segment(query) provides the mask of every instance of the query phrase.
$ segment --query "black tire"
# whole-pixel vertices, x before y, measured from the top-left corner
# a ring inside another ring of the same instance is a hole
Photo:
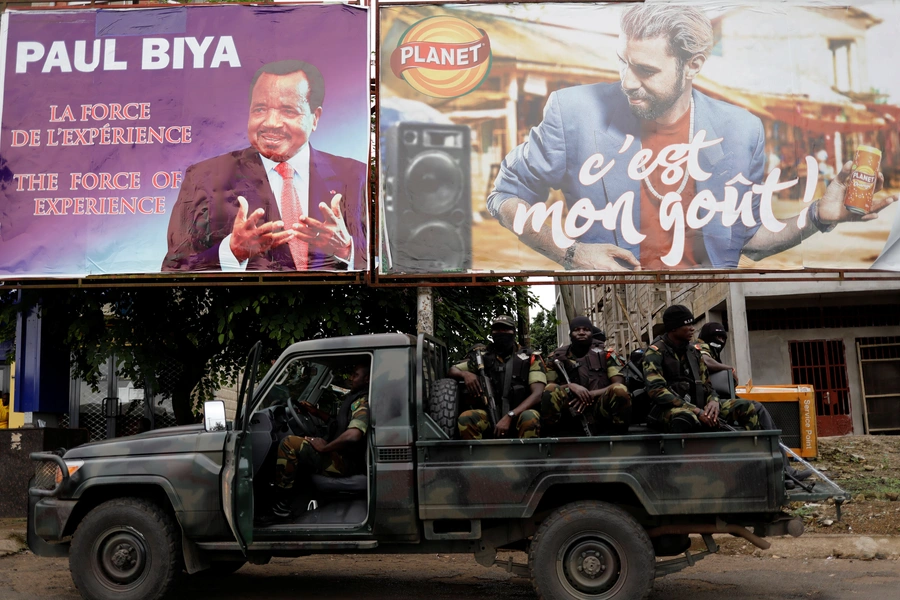
[[[175,519],[153,502],[138,498],[123,498],[109,501],[94,508],[79,525],[74,534],[70,550],[70,569],[74,585],[86,600],[157,600],[168,593],[182,569],[180,534]]]
[[[655,574],[655,558],[652,544],[643,527],[625,511],[613,505],[597,501],[579,501],[560,507],[544,520],[533,537],[529,553],[529,565],[536,594],[542,600],[641,600],[649,594]]]
[[[458,382],[453,379],[439,379],[434,382],[432,386],[430,403],[426,412],[452,440],[457,437],[458,429],[459,406],[458,395]]]

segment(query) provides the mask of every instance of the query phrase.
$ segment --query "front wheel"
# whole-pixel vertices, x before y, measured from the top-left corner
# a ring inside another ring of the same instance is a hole
[[[154,502],[138,498],[123,498],[106,502],[94,508],[79,525],[73,537],[70,552],[70,571],[76,587],[86,600],[158,600],[168,592],[181,570],[180,536],[174,519]]]
[[[540,600],[640,600],[649,594],[655,573],[655,558],[652,544],[644,529],[631,515],[614,505],[597,501],[579,501],[560,507],[544,520],[533,537],[529,554],[529,565],[535,590]]]

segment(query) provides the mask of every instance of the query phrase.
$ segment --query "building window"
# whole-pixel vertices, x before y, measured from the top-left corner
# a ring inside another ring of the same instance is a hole
[[[832,87],[839,91],[852,91],[854,88],[853,68],[852,67],[856,51],[854,39],[829,39],[829,48],[832,54],[833,72],[833,76]]]

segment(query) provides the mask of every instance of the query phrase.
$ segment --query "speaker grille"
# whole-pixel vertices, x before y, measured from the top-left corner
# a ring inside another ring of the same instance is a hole
[[[444,152],[428,151],[414,157],[406,172],[406,185],[405,190],[408,196],[408,205],[412,210],[430,215],[442,215],[451,211],[457,207],[464,187],[463,174],[457,162]]]
[[[382,164],[385,184],[383,198],[386,230],[391,260],[389,272],[424,273],[459,272],[470,269],[472,262],[471,231],[472,227],[471,156],[470,129],[464,125],[405,122],[399,122],[386,133],[385,158]]]
[[[782,442],[790,448],[802,448],[801,443],[801,434],[799,402],[794,401],[792,402],[761,402],[771,415],[775,423],[782,431]]]

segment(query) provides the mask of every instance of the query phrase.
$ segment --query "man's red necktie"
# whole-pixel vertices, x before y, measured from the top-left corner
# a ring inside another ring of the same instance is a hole
[[[293,183],[293,168],[286,161],[276,165],[275,170],[282,177],[283,181],[281,196],[281,213],[286,229],[299,222],[304,213],[296,194]],[[308,244],[296,238],[292,238],[288,243],[289,249],[297,271],[304,271],[308,269]]]

